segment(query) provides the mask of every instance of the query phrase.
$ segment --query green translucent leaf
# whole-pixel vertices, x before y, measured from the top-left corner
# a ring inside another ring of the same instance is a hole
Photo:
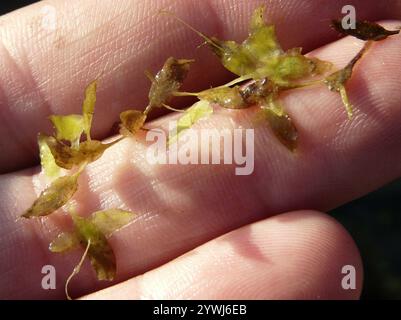
[[[218,39],[215,37],[209,37],[195,29],[184,21],[176,17],[174,18],[179,21],[198,34],[220,59],[224,67],[240,77],[223,86],[228,87],[250,79],[257,80],[268,79],[280,88],[294,88],[296,83],[292,81],[323,74],[331,68],[332,64],[318,59],[302,55],[301,48],[294,48],[284,52],[277,38],[274,25],[265,24],[264,17],[265,6],[262,5],[255,10],[250,22],[249,33],[247,38],[240,44],[230,40],[226,41]],[[235,108],[239,100],[236,93],[227,89],[222,89],[218,88],[221,92],[213,92],[214,96],[211,98],[212,91],[207,93],[206,100],[215,101],[225,107],[231,107]],[[227,91],[227,100],[234,100],[235,103],[226,102],[223,95],[221,93],[225,90]],[[183,93],[179,95],[196,95],[198,94]]]
[[[85,91],[85,97],[83,103],[82,111],[83,119],[83,129],[86,135],[87,139],[87,140],[91,140],[90,133],[92,122],[94,111],[96,100],[97,81],[94,81],[88,85]]]
[[[57,140],[62,141],[60,140],[65,140],[70,142],[72,147],[77,148],[79,144],[80,137],[84,129],[84,121],[82,115],[71,114],[73,115],[60,116],[62,115],[53,115],[49,117],[54,126],[56,130],[56,136]]]
[[[272,81],[280,85],[288,85],[290,80],[294,80],[323,73],[331,65],[314,58],[305,57],[301,53],[301,48],[295,48],[284,52],[277,39],[274,26],[264,23],[264,6],[261,6],[255,10],[250,23],[250,31],[248,37],[241,45],[233,41],[222,41],[215,38],[210,38],[207,42],[220,59],[223,65],[230,71],[245,79],[251,78],[256,79],[268,78]],[[207,37],[201,34],[202,37]]]
[[[128,110],[121,113],[120,114],[121,125],[120,126],[120,134],[127,136],[135,135],[143,126],[146,120],[146,116],[143,112],[136,110]]]
[[[313,71],[316,67],[309,59],[299,53],[298,55],[287,55],[279,57],[277,65],[273,68],[274,72],[272,76],[276,83],[285,83],[289,80],[293,80],[302,78],[311,75]]]
[[[34,202],[30,208],[21,216],[27,218],[35,217],[40,216],[45,216],[50,214],[60,208],[68,202],[72,197],[76,191],[78,187],[78,181],[79,173],[75,173],[75,174],[67,176],[60,177],[53,181],[48,188],[46,188]]]
[[[285,86],[289,85],[291,81],[297,80],[308,77],[322,74],[330,70],[332,65],[330,63],[322,61],[316,58],[310,58],[302,55],[299,48],[295,48],[281,55],[267,58],[252,74],[252,78],[257,79],[268,78],[276,84],[281,86]]]
[[[99,230],[107,237],[111,235],[114,232],[120,229],[125,226],[134,219],[136,215],[132,212],[119,209],[108,209],[110,210],[98,211],[92,214],[91,218],[91,222],[96,225]]]
[[[185,111],[184,115],[179,118],[177,122],[177,127],[175,131],[169,135],[168,143],[169,145],[175,142],[182,133],[184,131],[190,128],[198,121],[203,118],[207,118],[213,113],[213,109],[208,101],[201,100],[196,103]]]
[[[309,59],[299,54],[297,55],[293,55],[281,56],[279,60],[280,62],[275,69],[276,73],[276,77],[283,79],[298,79],[306,76],[310,74],[313,70],[314,66],[310,63],[309,64]]]
[[[73,249],[77,247],[80,243],[76,233],[67,232],[63,232],[58,235],[57,238],[52,241],[49,246],[49,250],[52,252],[56,253],[60,253],[68,251]]]
[[[265,63],[269,58],[282,54],[283,52],[280,45],[277,40],[274,26],[265,24],[263,15],[265,7],[261,6],[255,10],[250,23],[250,30],[248,38],[241,44],[238,44],[234,41],[223,41],[213,37],[206,41],[207,43],[221,60],[222,64],[230,71],[240,76],[244,76],[253,73]],[[201,33],[201,37],[209,39]]]
[[[56,163],[54,158],[49,147],[46,142],[47,138],[45,135],[39,133],[38,138],[38,142],[40,154],[41,167],[47,177],[52,178],[56,178],[61,175],[60,174],[60,168]]]
[[[242,76],[250,74],[257,69],[257,58],[250,55],[249,51],[247,49],[233,41],[221,41],[213,37],[213,42],[218,43],[218,47],[221,49],[212,49],[217,55],[220,58],[221,62],[226,69],[237,75]]]
[[[248,50],[248,53],[259,60],[263,58],[280,55],[283,51],[277,39],[274,25],[267,25],[264,20],[264,16],[265,6],[260,6],[255,10],[251,19],[250,26],[250,30],[248,38],[243,42],[242,46]]]
[[[91,218],[84,218],[74,214],[72,216],[74,224],[76,228],[77,235],[81,245],[87,247],[90,239],[90,245],[88,250],[88,254],[91,264],[95,271],[99,280],[108,280],[110,281],[114,279],[116,272],[116,261],[114,253],[107,240],[106,237],[98,227],[93,223]]]
[[[342,22],[341,20],[333,20],[331,26],[337,31],[342,34],[352,36],[362,40],[366,40],[379,41],[385,39],[389,36],[399,34],[400,30],[387,30],[383,27],[378,24],[366,21],[357,21],[354,28],[343,29]]]

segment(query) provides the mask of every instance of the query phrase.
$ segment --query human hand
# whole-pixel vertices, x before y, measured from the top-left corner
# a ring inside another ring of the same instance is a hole
[[[80,190],[74,198],[80,203],[79,211],[89,213],[104,207],[126,207],[139,214],[138,219],[109,239],[117,258],[118,277],[112,287],[99,291],[103,287],[87,264],[70,285],[71,296],[93,293],[87,298],[220,298],[225,299],[292,298],[359,298],[362,282],[362,265],[357,248],[345,229],[323,212],[369,192],[400,175],[400,109],[400,36],[394,36],[374,46],[362,60],[349,84],[350,96],[355,106],[355,118],[348,121],[338,95],[320,87],[290,92],[282,100],[299,131],[299,149],[296,156],[283,148],[267,127],[255,129],[255,168],[251,176],[236,176],[230,166],[149,165],[145,159],[146,146],[142,140],[126,139],[109,149],[102,158],[88,166],[80,180]],[[161,2],[117,1],[51,1],[34,5],[0,18],[0,62],[1,114],[0,142],[3,152],[0,162],[1,172],[10,172],[0,177],[0,297],[5,298],[64,298],[63,283],[83,253],[56,255],[47,250],[49,242],[69,224],[62,211],[42,220],[14,221],[36,198],[35,189],[42,187],[34,169],[15,171],[35,164],[37,132],[50,130],[46,117],[52,113],[63,114],[79,112],[84,86],[105,69],[100,79],[93,134],[100,139],[106,137],[119,112],[130,106],[143,109],[149,84],[143,73],[144,69],[158,69],[167,56],[197,59],[188,77],[188,89],[196,90],[225,82],[228,76],[218,65],[217,59],[203,49],[195,50],[200,41],[192,32],[166,17],[156,16],[159,9],[169,9],[205,33],[240,40],[246,35],[248,19],[259,1],[167,1]],[[337,35],[328,26],[330,18],[338,17],[347,1],[288,1],[271,3],[267,8],[269,20],[275,24],[280,42],[287,48],[299,46],[321,58],[342,66],[359,50],[361,43],[349,37],[335,42]],[[385,6],[373,1],[354,1],[358,16],[371,20],[400,18],[401,1],[388,1]],[[253,115],[252,110],[242,110],[234,116],[219,112],[204,122],[216,128],[249,127]],[[41,267],[47,264],[56,266],[58,284],[56,290],[45,291],[41,287]],[[357,290],[343,290],[341,268],[345,265],[356,266]],[[56,14],[55,27],[43,25],[43,5],[49,5]],[[165,126],[173,116],[164,116],[156,120],[155,126]],[[399,26],[400,22],[388,22],[387,27]]]

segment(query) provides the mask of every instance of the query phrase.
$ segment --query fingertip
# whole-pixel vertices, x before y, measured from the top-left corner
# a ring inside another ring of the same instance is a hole
[[[282,291],[286,293],[282,298],[299,299],[359,299],[362,290],[363,280],[363,267],[361,257],[356,244],[346,229],[337,221],[327,214],[312,210],[302,210],[287,213],[270,218],[270,228],[273,228],[273,224],[277,224],[278,235],[275,242],[276,250],[280,251],[276,258],[279,264],[282,264],[289,276],[282,285]],[[286,262],[291,252],[294,260],[291,264]]]
[[[348,232],[337,222],[326,214],[314,211],[304,210],[279,215],[246,226],[228,233],[205,244],[170,262],[141,276],[129,280],[85,297],[87,299],[296,299],[359,299],[362,286],[362,264],[357,247]]]

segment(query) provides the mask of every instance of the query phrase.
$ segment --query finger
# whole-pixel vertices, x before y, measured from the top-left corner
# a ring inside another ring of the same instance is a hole
[[[235,230],[209,242],[158,268],[114,286],[84,297],[86,299],[356,299],[360,296],[362,285],[362,263],[357,247],[345,229],[330,217],[321,213],[310,211],[299,211],[279,215]],[[355,268],[353,281],[343,280],[346,275],[342,273],[343,266],[351,266]],[[349,285],[355,285],[354,289],[343,288],[342,283],[348,282]]]
[[[254,170],[250,176],[235,176],[235,165],[152,165],[146,159],[145,155],[150,145],[141,135],[136,139],[126,139],[107,150],[103,157],[89,166],[81,178],[79,191],[74,198],[79,204],[79,212],[86,215],[102,208],[120,207],[129,209],[139,214],[138,219],[115,236],[113,246],[118,257],[118,281],[145,272],[170,260],[202,243],[230,230],[272,214],[305,208],[311,208],[325,211],[368,192],[399,176],[401,171],[401,150],[399,139],[401,129],[399,125],[401,98],[397,91],[400,86],[399,64],[401,59],[400,36],[375,44],[357,66],[349,87],[351,100],[355,106],[355,118],[349,122],[338,95],[323,88],[294,91],[283,100],[299,131],[299,147],[296,154],[289,153],[277,140],[266,125],[254,128],[255,140]],[[55,265],[62,279],[66,277],[80,256],[61,256],[48,253],[47,246],[60,230],[65,230],[66,226],[60,219],[61,213],[39,221],[35,220],[14,222],[15,218],[30,206],[35,197],[32,182],[37,193],[44,187],[36,175],[32,179],[30,171],[17,175],[12,174],[1,177],[0,190],[2,213],[0,223],[3,229],[0,235],[0,246],[5,258],[1,260],[0,274],[8,274],[2,280],[12,295],[47,296],[61,297],[62,290],[49,293],[37,287],[42,275],[38,272],[33,276],[31,270],[40,270],[45,262]],[[255,110],[228,111],[216,108],[215,113],[210,119],[199,122],[194,128],[252,128]],[[331,56],[340,63],[347,61],[357,52],[361,43],[347,37],[320,50],[320,56]],[[82,275],[81,287],[87,290],[96,289],[93,273]],[[175,115],[163,118],[148,125],[166,128]],[[11,286],[7,279],[21,279]],[[190,141],[196,148],[201,148],[195,139]],[[27,274],[22,282],[21,274]],[[18,248],[15,252],[8,248]]]
[[[87,1],[83,3],[77,0],[65,1],[55,0],[36,4],[1,17],[0,76],[0,146],[4,152],[0,160],[0,172],[7,172],[32,165],[37,158],[36,137],[39,131],[50,131],[50,126],[47,117],[51,114],[80,113],[84,87],[101,74],[94,128],[94,135],[99,138],[105,137],[118,117],[118,113],[128,108],[142,109],[146,106],[149,82],[143,74],[145,69],[156,71],[168,56],[196,58],[188,80],[188,89],[200,90],[221,82],[228,75],[206,49],[194,50],[202,42],[195,34],[169,17],[156,14],[161,9],[167,9],[182,17],[207,34],[240,40],[245,37],[250,14],[261,1],[194,1],[190,0],[168,1]],[[269,21],[276,23],[279,37],[285,47],[304,46],[307,51],[338,37],[328,26],[331,18],[340,16],[342,7],[347,1],[289,1],[271,2],[268,7]],[[396,18],[399,13],[400,1],[387,1],[385,5],[372,0],[366,1],[355,1],[359,18],[373,19]]]

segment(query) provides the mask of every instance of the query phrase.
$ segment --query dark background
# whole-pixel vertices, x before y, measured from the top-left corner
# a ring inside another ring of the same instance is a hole
[[[31,4],[35,2],[39,2],[36,0],[0,0],[0,15],[4,14],[11,11],[27,5]]]
[[[367,299],[401,299],[401,186],[401,179],[400,179],[364,197],[347,204],[332,211],[331,214],[345,226],[351,234],[356,242],[361,252],[364,264],[364,270],[365,274],[362,298]],[[10,1],[9,2],[2,0],[0,4],[0,15],[37,1],[32,0]]]

